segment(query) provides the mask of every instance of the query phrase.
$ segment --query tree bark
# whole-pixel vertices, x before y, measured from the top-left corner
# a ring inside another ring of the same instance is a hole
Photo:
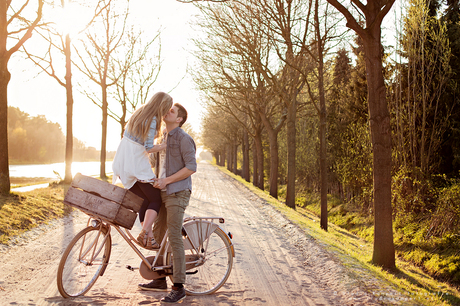
[[[221,166],[224,167],[225,167],[226,156],[226,152],[225,147],[222,149],[221,158]]]
[[[320,32],[319,15],[319,0],[315,0],[315,29],[317,40],[318,64],[318,79],[319,101],[320,106],[319,123],[320,157],[319,155],[320,167],[320,203],[321,207],[320,226],[323,230],[328,231],[328,219],[327,196],[327,160],[326,137],[326,123],[327,115],[325,99],[324,78],[324,58],[323,54],[324,50],[324,43]]]
[[[233,162],[232,146],[231,144],[227,144],[226,148],[227,152],[227,170],[231,172],[232,170],[232,160]]]
[[[286,205],[291,208],[295,209],[295,169],[296,147],[296,128],[295,124],[297,108],[297,104],[294,97],[289,105],[287,115],[287,172],[287,184],[286,201]]]
[[[106,173],[106,166],[105,168],[106,160],[106,154],[107,132],[108,111],[107,92],[107,88],[104,84],[104,86],[101,86],[102,90],[102,138],[101,142],[100,163],[100,177],[101,179],[105,179],[107,178]]]
[[[237,156],[238,150],[238,145],[235,143],[233,146],[233,173],[236,174],[238,173]]]
[[[258,164],[257,151],[255,143],[255,140],[254,140],[252,148],[253,162],[253,186],[257,187],[258,185]]]
[[[373,148],[374,184],[374,208],[375,212],[374,223],[374,239],[373,262],[381,267],[391,268],[395,268],[395,253],[393,239],[392,217],[391,194],[391,139],[390,116],[386,99],[386,88],[384,82],[381,52],[380,33],[380,27],[364,43],[366,66],[368,89],[368,102],[370,121],[370,126]]]
[[[8,58],[6,58],[6,40],[0,42],[0,132],[0,156],[0,193],[5,194],[10,193],[9,159],[8,161],[8,116],[7,93],[8,84],[11,76],[7,68]],[[4,14],[0,8],[0,18],[6,17],[6,11]],[[2,21],[0,29],[3,33],[3,23]],[[5,21],[5,31],[6,29],[6,19]],[[0,34],[2,38],[4,36]]]
[[[277,199],[278,197],[278,187],[279,165],[279,151],[278,140],[277,136],[279,131],[274,130],[265,118],[263,121],[269,138],[270,162],[269,190],[269,194],[273,197]]]
[[[250,174],[249,155],[249,137],[248,133],[245,129],[243,132],[243,142],[242,146],[243,160],[242,173],[242,177],[248,182],[250,182]]]
[[[261,134],[257,134],[255,138],[254,139],[256,150],[255,154],[257,155],[257,167],[256,182],[255,180],[256,185],[259,189],[264,190],[264,160],[262,142],[262,138]]]
[[[67,34],[65,40],[65,50],[64,50],[66,61],[66,74],[65,78],[66,82],[65,84],[66,92],[66,104],[67,108],[66,121],[66,139],[65,162],[65,172],[64,183],[70,184],[72,180],[72,173],[71,168],[73,160],[73,100],[72,85],[71,76],[72,78],[71,69],[71,43],[70,36],[71,35]]]
[[[7,38],[8,34],[7,29],[7,15],[8,5],[6,1],[3,1],[0,5],[0,193],[5,194],[10,193],[10,184],[8,152],[8,112],[7,93],[7,89],[11,76],[8,67],[9,55],[7,51]]]

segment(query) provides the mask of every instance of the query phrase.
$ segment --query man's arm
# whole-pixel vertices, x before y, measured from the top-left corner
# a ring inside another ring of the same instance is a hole
[[[157,179],[155,185],[154,183],[154,187],[161,189],[163,189],[169,184],[185,179],[195,173],[196,172],[185,167],[180,170],[174,174],[168,177],[160,179]]]

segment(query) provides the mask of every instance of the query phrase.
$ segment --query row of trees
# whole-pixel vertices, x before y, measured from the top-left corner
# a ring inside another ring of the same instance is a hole
[[[12,55],[21,50],[31,62],[65,88],[66,96],[67,114],[65,156],[66,168],[64,182],[70,182],[72,178],[71,166],[75,146],[72,127],[75,82],[83,94],[101,108],[102,138],[100,156],[101,165],[99,177],[106,178],[105,162],[106,157],[107,120],[111,118],[119,122],[121,134],[129,114],[139,105],[145,103],[147,96],[157,77],[161,67],[159,32],[146,34],[131,23],[129,17],[129,1],[100,0],[96,1],[50,1],[38,0],[34,3],[27,1],[6,1],[0,5],[0,164],[0,192],[9,192],[10,188],[8,165],[8,156],[7,89],[11,74],[8,69],[8,63]],[[63,19],[64,23],[73,20],[69,14],[75,14],[75,11],[86,12],[77,17],[86,21],[79,30],[77,24],[64,25],[55,18]],[[30,45],[25,43],[31,41]]]
[[[8,151],[10,160],[22,163],[44,163],[63,162],[65,155],[65,137],[59,124],[51,122],[42,115],[33,117],[17,108],[9,106],[8,109],[8,138],[9,142]],[[85,143],[75,138],[73,140],[73,156],[75,161],[80,161],[97,160],[100,153],[94,147],[86,147]],[[109,157],[113,158],[115,152],[108,152]]]
[[[392,219],[394,212],[417,214],[417,208],[410,204],[434,196],[427,188],[435,174],[458,175],[458,114],[457,58],[459,54],[459,1],[445,1],[447,10],[440,12],[441,2],[418,0],[406,1],[405,14],[395,23],[398,30],[397,46],[384,48],[380,42],[382,20],[394,1],[367,1],[366,5],[353,0],[354,9],[361,11],[365,19],[356,18],[337,1],[234,1],[212,5],[199,4],[204,16],[199,23],[207,39],[196,42],[200,64],[196,71],[196,82],[205,94],[207,114],[203,122],[202,139],[221,165],[227,161],[227,167],[263,190],[268,185],[270,194],[275,197],[285,188],[286,205],[294,208],[294,198],[307,190],[321,192],[321,227],[327,229],[327,192],[332,193],[355,204],[358,209],[374,216],[375,224],[373,262],[388,268],[394,267],[394,256]],[[353,32],[344,32],[343,17]],[[405,201],[394,193],[403,190]]]

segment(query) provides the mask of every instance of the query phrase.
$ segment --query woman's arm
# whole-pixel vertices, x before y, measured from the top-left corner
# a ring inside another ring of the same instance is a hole
[[[146,151],[149,153],[155,153],[166,149],[166,143],[161,143],[163,144],[155,145],[150,149]]]
[[[156,117],[153,117],[152,120],[147,137],[144,141],[144,146],[148,152],[150,150],[154,147],[154,140],[157,133],[156,127],[157,123]]]

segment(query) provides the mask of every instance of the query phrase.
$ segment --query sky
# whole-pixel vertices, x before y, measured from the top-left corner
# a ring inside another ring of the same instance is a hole
[[[150,96],[157,91],[169,92],[173,98],[174,102],[179,102],[189,111],[188,120],[191,124],[195,132],[199,132],[201,125],[201,115],[203,110],[199,100],[199,93],[195,90],[191,76],[186,73],[187,65],[193,66],[193,55],[189,54],[194,44],[188,39],[195,35],[189,24],[198,12],[192,4],[180,3],[174,0],[130,0],[130,9],[133,19],[147,32],[151,30],[153,35],[161,26],[161,55],[163,62],[159,77],[150,92]],[[42,73],[37,76],[38,70],[33,68],[33,63],[25,59],[18,53],[13,56],[8,67],[11,74],[11,78],[8,88],[8,105],[16,107],[32,116],[44,115],[49,121],[59,123],[64,133],[66,129],[66,102],[65,89],[49,76]],[[73,135],[87,145],[100,150],[101,144],[102,122],[102,111],[87,98],[78,93],[78,89],[74,89]],[[120,125],[109,117],[108,122],[107,150],[116,151],[120,139]]]
[[[199,92],[195,90],[193,82],[190,75],[186,73],[187,66],[193,67],[193,55],[189,52],[193,47],[193,43],[189,39],[199,34],[195,33],[190,25],[198,11],[192,4],[182,3],[172,0],[130,0],[130,9],[133,19],[146,32],[151,31],[152,35],[161,27],[162,67],[159,77],[150,93],[150,96],[157,91],[169,92],[175,101],[185,106],[189,113],[188,120],[196,133],[200,131],[203,109],[201,105]],[[43,73],[37,75],[39,70],[33,67],[32,63],[17,52],[10,61],[8,68],[12,75],[8,88],[8,105],[16,107],[32,116],[43,115],[50,121],[59,123],[64,133],[66,129],[66,115],[65,90],[53,79]],[[73,130],[74,136],[89,146],[100,149],[101,145],[102,117],[101,110],[88,99],[79,93],[77,88],[73,88],[74,100]],[[111,151],[115,151],[120,140],[120,125],[109,117],[108,122],[107,149]],[[384,40],[391,40],[394,33],[394,16],[395,6],[384,20]],[[31,39],[26,44],[34,44]]]

